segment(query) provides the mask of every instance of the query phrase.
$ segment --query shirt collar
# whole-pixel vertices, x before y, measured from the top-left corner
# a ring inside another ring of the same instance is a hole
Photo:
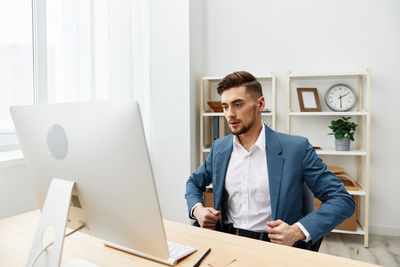
[[[265,126],[263,122],[262,125],[262,129],[257,140],[254,144],[256,146],[262,151],[265,151]],[[237,136],[238,135],[234,135],[233,144],[235,146],[242,146]]]
[[[263,151],[265,151],[265,126],[263,122],[262,125],[262,129],[258,138],[255,144],[257,146]]]

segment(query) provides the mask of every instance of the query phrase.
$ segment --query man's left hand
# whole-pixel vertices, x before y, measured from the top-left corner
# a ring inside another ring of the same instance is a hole
[[[301,240],[305,238],[304,234],[299,227],[295,224],[289,226],[288,224],[281,220],[277,220],[275,221],[271,221],[266,223],[269,228],[267,231],[269,237],[272,243],[282,244],[285,245],[292,246],[296,241]]]

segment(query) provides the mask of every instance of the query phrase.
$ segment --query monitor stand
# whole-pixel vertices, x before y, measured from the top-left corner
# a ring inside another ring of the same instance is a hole
[[[48,267],[60,266],[62,252],[65,235],[66,226],[68,217],[72,191],[75,185],[75,182],[54,178],[49,187],[43,207],[39,222],[31,248],[26,266],[29,267],[39,266]],[[51,248],[46,250],[36,260],[35,264],[31,265],[37,256],[47,244],[43,244],[43,237],[46,231],[51,230],[55,233],[54,238],[54,242]],[[82,260],[72,260],[72,261],[63,265],[66,267],[99,267],[98,265]]]

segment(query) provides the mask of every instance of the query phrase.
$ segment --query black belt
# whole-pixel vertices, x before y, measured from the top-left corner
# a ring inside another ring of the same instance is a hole
[[[224,232],[237,235],[254,239],[262,240],[270,242],[270,240],[268,237],[268,233],[266,232],[255,232],[243,229],[241,229],[233,227],[233,224],[224,224],[223,227],[223,232]]]

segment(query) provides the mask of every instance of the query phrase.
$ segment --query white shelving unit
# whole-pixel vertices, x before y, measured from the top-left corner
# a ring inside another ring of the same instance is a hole
[[[356,231],[351,231],[335,229],[332,232],[338,233],[349,234],[364,235],[365,237],[366,233],[359,224],[358,226],[357,224],[357,228]],[[368,246],[367,244],[366,248]]]
[[[359,150],[343,151],[337,151],[333,149],[335,148],[330,148],[329,149],[319,150],[315,151],[320,155],[331,155],[350,156],[366,156],[368,155],[367,151],[363,150]]]
[[[356,174],[353,179],[360,189],[359,191],[347,191],[352,195],[358,197],[357,206],[357,231],[333,230],[333,232],[348,234],[364,235],[364,246],[368,248],[369,222],[369,194],[370,164],[370,126],[371,122],[370,103],[370,81],[371,77],[370,70],[368,69],[364,72],[356,73],[340,73],[298,74],[289,72],[287,78],[287,112],[286,125],[287,133],[292,134],[292,127],[293,121],[301,119],[307,123],[312,124],[314,133],[310,134],[327,134],[329,124],[325,125],[315,125],[320,124],[323,119],[337,119],[343,116],[350,116],[357,119],[358,127],[357,126],[356,148],[353,148],[349,151],[336,151],[328,145],[317,144],[323,148],[316,151],[325,162],[325,156],[330,157],[334,160],[344,156],[346,161],[351,162],[351,158],[355,158],[355,162],[354,166]],[[312,87],[318,89],[320,99],[323,100],[324,93],[332,83],[342,82],[342,80],[346,80],[350,81],[357,86],[357,106],[352,110],[345,112],[331,112],[325,104],[321,102],[322,112],[301,112],[298,106],[297,99],[291,100],[295,97],[296,84],[300,87]],[[299,134],[307,137],[307,127],[302,127],[304,131]],[[319,126],[321,127],[319,132],[314,129]],[[362,206],[363,214],[359,211]]]
[[[204,115],[202,116],[207,117],[213,117],[217,116],[224,117],[224,113],[222,112],[206,112],[202,114]],[[274,116],[273,115],[272,112],[270,113],[262,113],[261,116],[270,117]]]
[[[289,116],[337,116],[337,113],[339,112],[290,112]],[[367,116],[368,114],[368,112],[340,112],[341,116]]]
[[[212,142],[211,125],[211,119],[214,117],[218,117],[219,121],[219,136],[221,137],[227,135],[227,128],[223,112],[213,112],[206,102],[220,100],[215,95],[216,86],[219,81],[223,79],[223,76],[201,76],[200,79],[200,147],[200,165],[204,161],[205,155],[209,153]],[[266,98],[266,108],[270,109],[271,112],[266,113],[262,113],[262,117],[270,121],[269,125],[275,130],[275,120],[276,108],[275,104],[276,100],[276,81],[274,73],[269,74],[271,75],[261,76],[256,76],[257,80],[262,84],[268,83],[268,88],[263,88],[263,94]]]

